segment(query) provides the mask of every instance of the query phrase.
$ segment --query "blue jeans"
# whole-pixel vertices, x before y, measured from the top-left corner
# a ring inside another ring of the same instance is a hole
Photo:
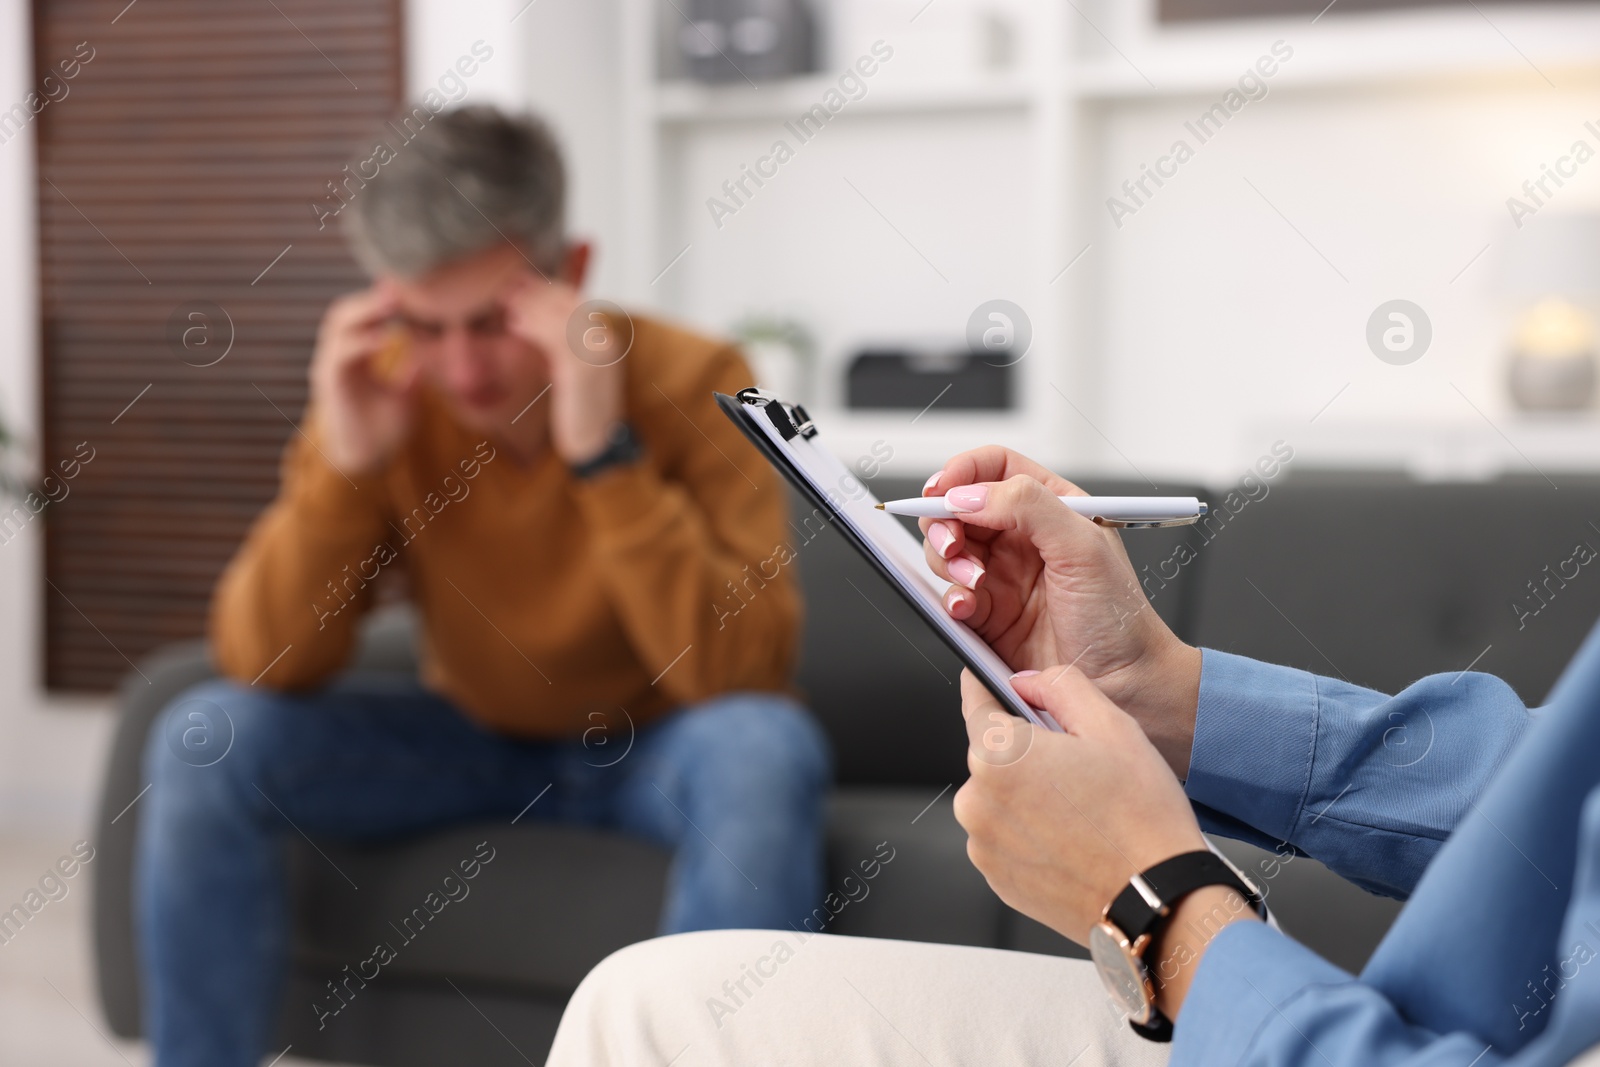
[[[412,680],[395,676],[353,675],[318,693],[289,695],[218,681],[191,688],[165,709],[144,751],[149,793],[141,804],[135,895],[147,1030],[158,1067],[240,1067],[257,1064],[272,1040],[290,940],[284,844],[301,832],[314,838],[365,841],[422,833],[466,820],[518,818],[588,825],[640,837],[674,850],[660,932],[799,924],[823,894],[822,812],[830,761],[821,731],[793,700],[771,693],[732,693],[676,711],[634,731],[622,715],[599,721],[582,740],[523,742],[488,732]]]

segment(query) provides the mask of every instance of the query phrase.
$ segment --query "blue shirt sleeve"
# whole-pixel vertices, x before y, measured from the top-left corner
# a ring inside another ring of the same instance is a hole
[[[1177,1022],[1170,1066],[1225,1064],[1242,1067],[1498,1067],[1506,1058],[1471,1033],[1437,1034],[1407,1022],[1388,998],[1262,922],[1236,922],[1223,929],[1207,948]]]
[[[1208,945],[1177,1021],[1171,1063],[1340,1067],[1558,1067],[1600,1038],[1600,869],[1600,714],[1600,630],[1598,625],[1553,692],[1550,707],[1530,714],[1507,686],[1490,677],[1465,673],[1427,678],[1393,697],[1339,682],[1207,651],[1188,792],[1213,826],[1289,843],[1371,889],[1414,898],[1359,978],[1347,974],[1268,926],[1244,921],[1225,927]]]
[[[1208,945],[1177,1021],[1170,1067],[1209,1064],[1259,1067],[1549,1067],[1567,1064],[1600,1041],[1600,912],[1600,790],[1596,788],[1584,804],[1573,893],[1549,965],[1516,991],[1500,1021],[1515,1017],[1515,1032],[1495,1044],[1462,1028],[1440,1032],[1414,1022],[1379,983],[1350,976],[1277,931],[1257,922],[1238,922],[1225,927]],[[1448,980],[1467,984],[1483,976],[1455,972]]]
[[[1429,676],[1393,697],[1345,682],[1204,649],[1197,721],[1186,790],[1206,830],[1271,848],[1286,843],[1369,891],[1403,899],[1530,722],[1529,712],[1509,686],[1492,676],[1470,672]]]

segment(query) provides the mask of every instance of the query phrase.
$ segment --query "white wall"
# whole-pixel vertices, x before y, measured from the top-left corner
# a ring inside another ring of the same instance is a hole
[[[41,686],[42,665],[40,640],[42,539],[40,523],[32,523],[17,538],[0,546],[0,824],[66,836],[87,825],[112,721],[106,700],[47,698]],[[38,440],[37,297],[33,143],[27,134],[0,145],[0,287],[0,409],[10,426],[26,441]],[[0,0],[0,100],[6,108],[29,92],[31,32],[26,0]]]
[[[593,241],[596,253],[590,285],[594,293],[614,295],[619,282],[619,260],[623,239],[618,202],[620,196],[621,136],[618,57],[619,11],[617,0],[541,0],[523,16],[527,60],[520,75],[525,103],[550,121],[562,143],[568,167],[569,186],[568,223],[573,235]]]

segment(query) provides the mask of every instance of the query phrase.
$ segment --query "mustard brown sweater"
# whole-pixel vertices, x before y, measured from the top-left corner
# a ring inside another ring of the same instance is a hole
[[[638,725],[672,708],[736,689],[787,691],[793,672],[801,607],[792,566],[785,503],[777,475],[715,406],[711,391],[735,392],[753,380],[737,350],[637,316],[633,346],[624,360],[626,413],[645,449],[644,461],[578,481],[551,448],[528,466],[452,419],[441,398],[424,391],[408,440],[379,472],[349,480],[328,464],[307,434],[295,434],[285,451],[279,495],[258,520],[218,583],[209,632],[218,666],[229,678],[288,691],[315,689],[343,667],[352,651],[359,618],[371,604],[373,580],[387,567],[403,567],[423,625],[423,683],[490,729],[525,738],[573,737],[621,709]]]

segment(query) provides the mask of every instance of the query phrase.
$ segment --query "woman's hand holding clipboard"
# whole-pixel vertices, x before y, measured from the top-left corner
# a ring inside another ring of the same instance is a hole
[[[837,487],[860,482],[821,444],[819,427],[805,411],[756,388],[732,397],[717,393],[718,404],[775,467],[813,504],[832,516],[841,535],[883,575],[1007,710],[1051,730],[1060,729],[1053,718],[1038,715],[1010,681],[1016,672],[1072,664],[1138,721],[1180,778],[1186,774],[1198,691],[1200,652],[1180,641],[1150,607],[1116,531],[1063,508],[1057,497],[1083,494],[1078,487],[1012,450],[992,445],[955,456],[924,486],[924,496],[965,491],[972,506],[957,519],[921,519],[925,540],[920,543],[883,510],[870,492],[847,497]]]

